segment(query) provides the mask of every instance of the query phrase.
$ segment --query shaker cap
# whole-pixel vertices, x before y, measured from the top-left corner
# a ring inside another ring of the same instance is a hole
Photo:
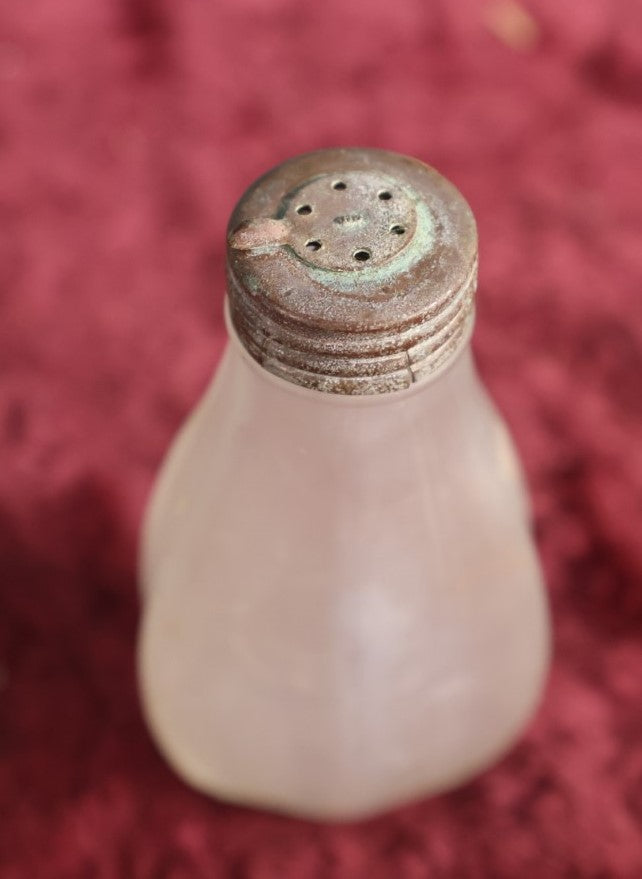
[[[294,383],[329,393],[350,394],[385,393],[406,388],[440,370],[468,342],[473,321],[473,302],[477,272],[477,236],[473,214],[460,192],[434,169],[414,159],[378,149],[345,148],[318,151],[290,159],[264,175],[246,191],[233,212],[228,229],[228,307],[232,325],[249,354],[268,371]]]

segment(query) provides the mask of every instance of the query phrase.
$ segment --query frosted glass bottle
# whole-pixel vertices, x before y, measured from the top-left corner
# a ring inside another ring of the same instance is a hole
[[[548,662],[548,621],[541,577],[529,530],[528,511],[519,466],[503,424],[477,377],[469,349],[476,267],[476,237],[471,213],[459,193],[431,169],[413,160],[374,150],[330,150],[293,159],[262,179],[243,197],[230,222],[228,326],[231,339],[212,384],[177,439],[159,477],[145,523],[142,557],[144,604],[139,655],[142,698],[152,733],[175,770],[197,788],[219,797],[321,819],[357,818],[460,783],[493,761],[514,741],[536,705]]]

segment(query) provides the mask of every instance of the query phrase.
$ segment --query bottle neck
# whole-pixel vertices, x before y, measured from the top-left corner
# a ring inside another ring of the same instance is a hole
[[[219,372],[232,372],[237,382],[253,397],[263,396],[280,406],[293,407],[301,411],[321,409],[333,409],[339,411],[347,409],[382,410],[393,410],[398,407],[421,409],[427,405],[440,405],[440,401],[448,406],[453,394],[460,395],[463,386],[472,384],[480,388],[470,345],[472,326],[468,329],[466,339],[459,344],[453,355],[438,369],[412,384],[408,388],[381,393],[352,394],[330,393],[305,387],[281,377],[256,361],[247,350],[235,330],[226,305],[225,315],[229,341]]]
[[[390,384],[388,391],[382,390],[381,382],[374,379],[366,382],[348,383],[341,390],[337,386],[338,377],[334,376],[327,377],[327,386],[318,380],[315,387],[309,387],[300,377],[281,370],[276,362],[268,358],[260,362],[254,353],[248,350],[244,339],[240,337],[231,316],[229,301],[226,297],[224,309],[225,321],[231,345],[258,380],[270,383],[285,394],[293,394],[311,401],[357,406],[395,403],[423,392],[438,384],[443,384],[444,377],[454,371],[458,373],[466,369],[474,371],[470,351],[470,342],[474,325],[474,309],[471,304],[452,337],[442,344],[442,357],[431,362],[431,368],[416,374],[406,366],[401,371],[401,379]]]

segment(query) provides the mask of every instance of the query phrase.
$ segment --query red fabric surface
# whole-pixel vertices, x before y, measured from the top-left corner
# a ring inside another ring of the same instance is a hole
[[[290,1],[31,0],[2,4],[0,15],[0,275],[0,876],[4,879],[140,879],[245,879],[497,877],[642,877],[642,541],[642,312],[641,307],[642,5],[634,0],[546,0],[529,4],[530,20],[506,0]],[[341,143],[382,146],[423,157],[456,183],[472,204],[481,230],[481,270],[476,348],[482,372],[513,429],[530,479],[554,616],[555,663],[542,707],[524,738],[500,764],[458,791],[361,824],[327,828],[215,802],[192,792],[165,767],[143,726],[133,677],[136,622],[135,546],[143,503],[169,439],[204,387],[222,350],[223,228],[234,202],[252,178],[293,153]]]

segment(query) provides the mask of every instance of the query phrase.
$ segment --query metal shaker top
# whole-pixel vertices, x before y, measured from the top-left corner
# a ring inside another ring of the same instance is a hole
[[[248,189],[233,212],[228,229],[228,299],[231,322],[250,355],[268,371],[297,384],[329,393],[350,394],[386,393],[406,388],[440,370],[467,343],[473,323],[473,302],[477,271],[477,241],[475,221],[469,206],[457,189],[432,168],[412,158],[376,149],[347,148],[324,150],[296,157],[271,170]]]

